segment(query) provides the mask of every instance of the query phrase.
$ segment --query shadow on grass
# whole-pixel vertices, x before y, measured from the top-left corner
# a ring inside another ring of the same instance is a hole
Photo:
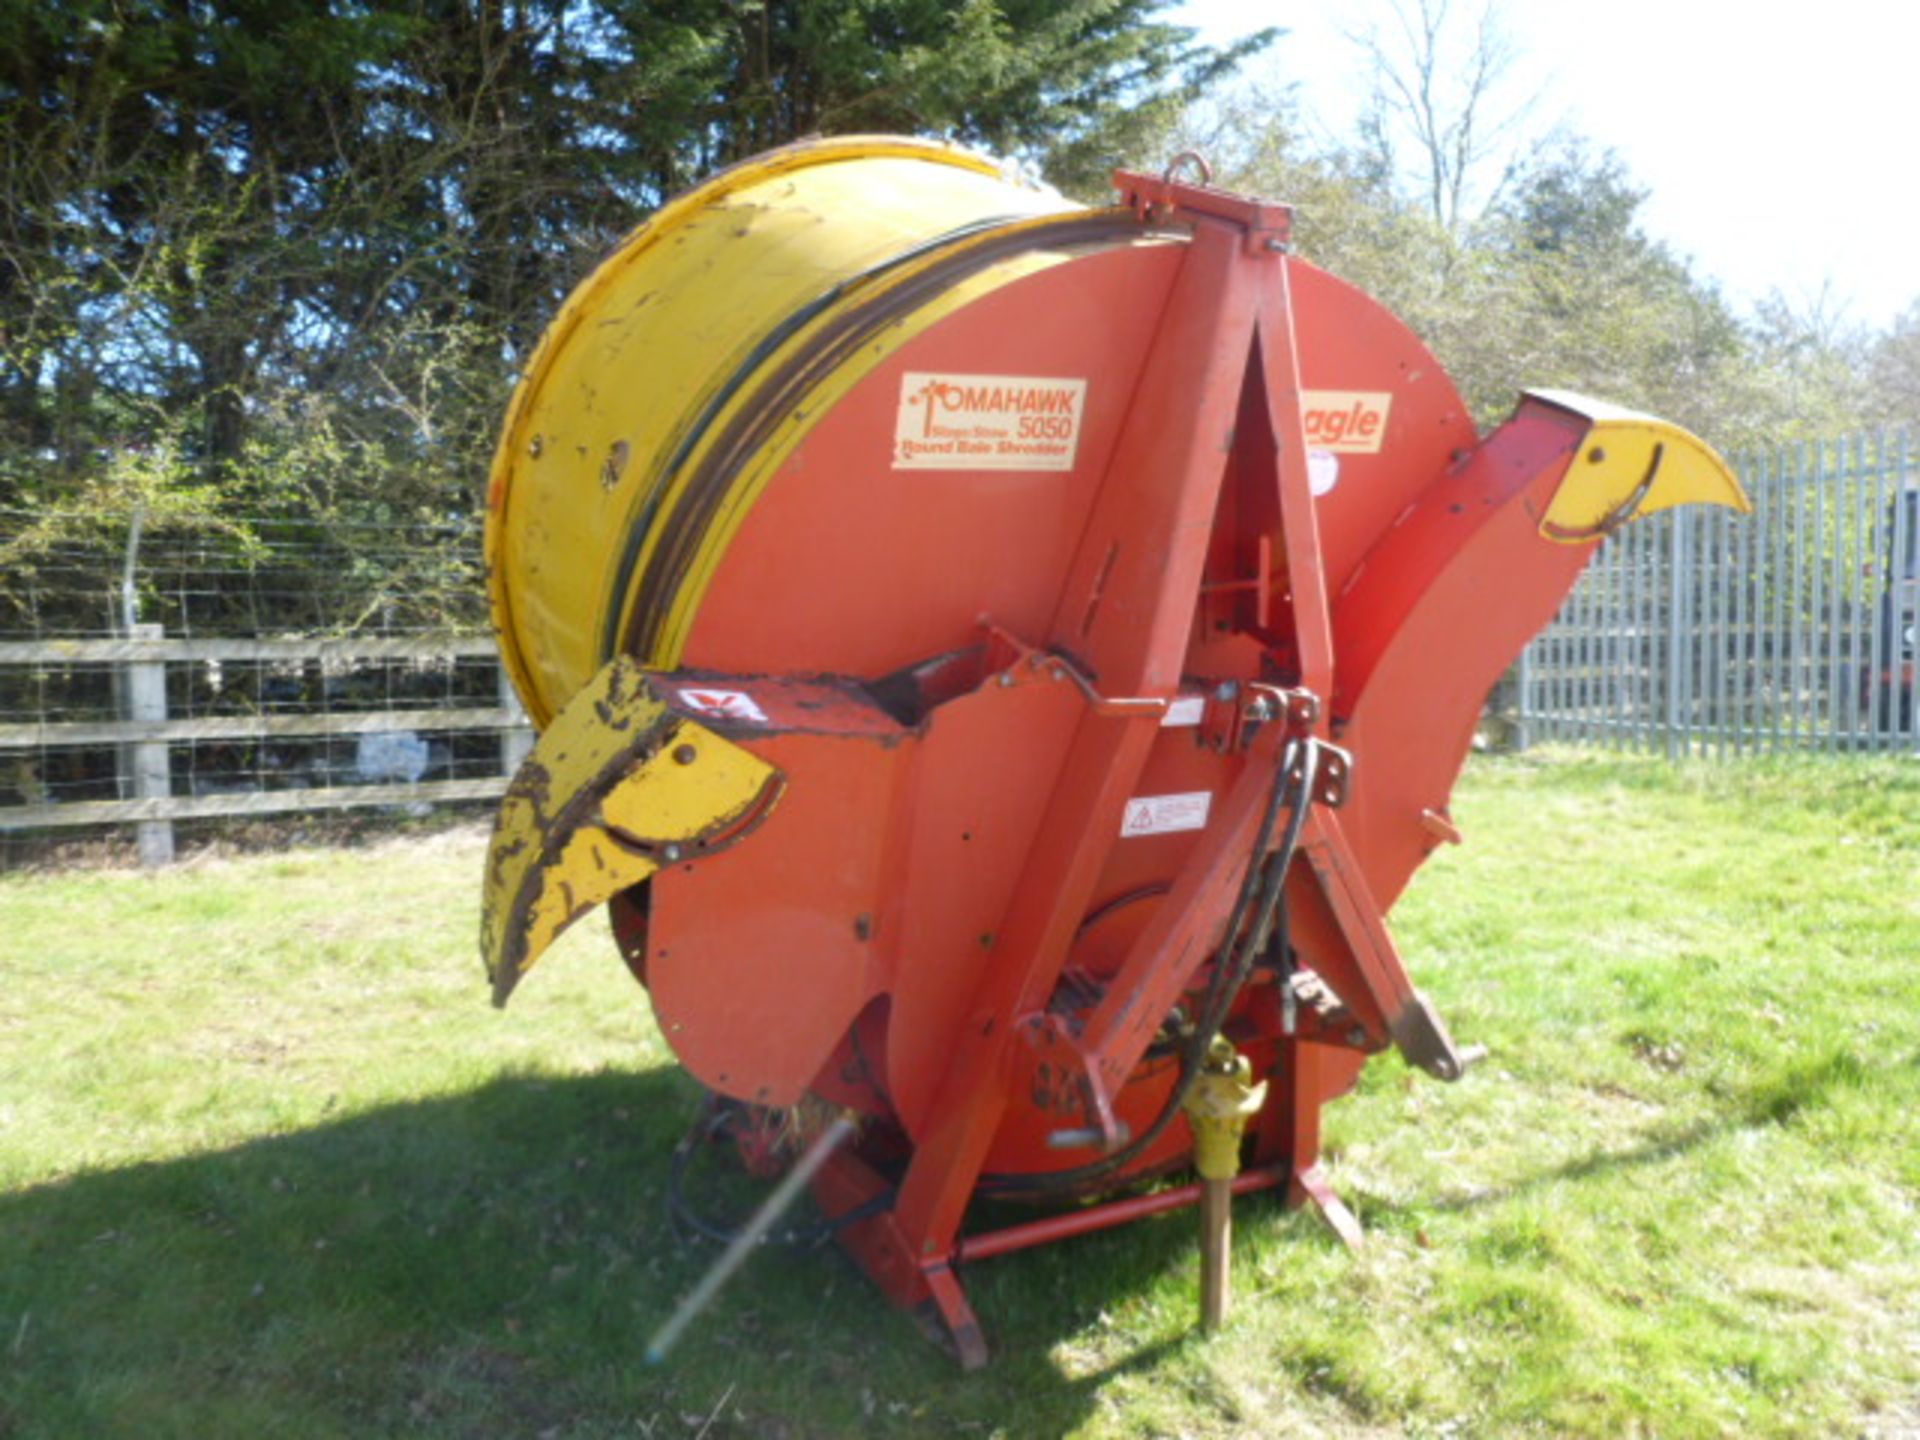
[[[1727,1098],[1721,1111],[1682,1127],[1671,1129],[1630,1147],[1583,1156],[1510,1183],[1431,1201],[1406,1204],[1370,1197],[1365,1212],[1377,1224],[1381,1217],[1406,1218],[1428,1212],[1463,1212],[1518,1198],[1554,1183],[1585,1180],[1673,1160],[1727,1134],[1760,1126],[1787,1124],[1803,1111],[1821,1107],[1836,1088],[1861,1085],[1871,1077],[1868,1067],[1850,1052],[1835,1051],[1822,1058],[1796,1064],[1778,1075]],[[1910,1063],[1920,1069],[1920,1054]]]
[[[663,1215],[668,1150],[695,1109],[691,1085],[674,1070],[565,1079],[505,1078],[468,1093],[369,1111],[329,1125],[199,1155],[80,1176],[0,1198],[0,1436],[121,1434],[823,1436],[882,1433],[1058,1435],[1084,1420],[1114,1372],[1153,1363],[1157,1350],[1135,1350],[1109,1371],[1068,1379],[1048,1352],[1192,1252],[1189,1226],[1151,1223],[975,1268],[972,1289],[997,1353],[989,1371],[965,1378],[832,1249],[757,1254],[661,1370],[639,1360],[646,1338],[714,1253],[676,1238]]]

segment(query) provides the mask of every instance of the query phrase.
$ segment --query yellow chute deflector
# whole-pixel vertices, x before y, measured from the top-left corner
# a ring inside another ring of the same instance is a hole
[[[559,713],[519,769],[502,803],[490,845],[483,890],[482,949],[497,1004],[503,1004],[523,974],[573,920],[678,859],[723,848],[751,828],[776,800],[783,778],[773,766],[669,708],[638,663],[624,656],[604,667]]]
[[[1631,520],[1688,503],[1717,504],[1750,514],[1752,503],[1732,470],[1714,449],[1677,424],[1567,391],[1531,390],[1525,396],[1584,417],[1592,427],[1542,519],[1539,533],[1561,543],[1585,543],[1605,536]]]

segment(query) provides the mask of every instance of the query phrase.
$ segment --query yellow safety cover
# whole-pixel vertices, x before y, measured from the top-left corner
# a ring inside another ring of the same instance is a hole
[[[1532,390],[1526,396],[1586,418],[1592,426],[1541,521],[1540,534],[1560,543],[1586,543],[1609,534],[1630,520],[1688,503],[1718,504],[1749,514],[1753,506],[1729,465],[1708,445],[1677,424],[1568,391]]]
[[[555,717],[508,787],[491,840],[483,888],[482,949],[497,1004],[503,1004],[521,977],[561,932],[579,916],[683,857],[711,853],[743,835],[773,804],[783,780],[776,767],[669,708],[638,663],[624,656],[605,666]]]
[[[647,557],[623,556],[636,540],[650,540],[679,499],[677,480],[753,391],[759,373],[876,287],[898,280],[925,248],[1017,222],[1079,209],[1056,194],[1015,182],[994,161],[953,145],[888,137],[840,137],[798,143],[722,172],[650,217],[566,300],[525,369],[493,464],[485,544],[494,621],[505,662],[533,720],[540,726],[613,651],[603,643]],[[888,331],[889,349],[928,321]],[[644,655],[654,665],[671,669],[672,658]]]

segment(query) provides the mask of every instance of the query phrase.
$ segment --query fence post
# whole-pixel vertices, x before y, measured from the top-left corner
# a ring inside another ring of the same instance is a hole
[[[127,719],[137,722],[165,722],[167,718],[166,663],[163,659],[132,659],[127,662],[125,696]],[[133,796],[139,800],[164,800],[171,796],[169,745],[163,738],[133,741],[123,752],[131,773]],[[173,826],[168,818],[137,821],[137,848],[140,865],[149,868],[171,864],[175,855]],[[157,641],[164,638],[164,626],[155,622],[129,626],[129,638],[135,641]]]
[[[501,773],[510,780],[515,775],[534,743],[532,734],[525,728],[501,729],[499,740]],[[525,726],[527,718],[506,665],[500,662],[497,666],[497,682],[500,707],[509,722]]]
[[[1534,708],[1533,652],[1535,641],[1531,640],[1521,650],[1517,664],[1515,705],[1516,709],[1512,743],[1514,751],[1521,754],[1528,750],[1531,742],[1531,718]]]
[[[1903,697],[1909,729],[1909,749],[1920,758],[1920,647],[1916,647],[1912,660],[1915,671],[1905,670],[1900,661],[1902,638],[1908,626],[1920,628],[1920,603],[1903,605],[1902,582],[1910,584],[1903,594],[1920,602],[1920,571],[1916,571],[1907,583],[1909,556],[1920,559],[1920,539],[1914,535],[1914,525],[1920,522],[1920,499],[1908,505],[1909,489],[1920,488],[1908,432],[1903,431],[1900,438],[1900,468],[1895,487],[1895,552],[1888,570],[1894,632],[1892,669],[1895,682],[1891,731],[1897,733]],[[1912,680],[1901,679],[1911,673]]]
[[[1676,759],[1690,747],[1683,741],[1681,728],[1684,716],[1683,703],[1689,633],[1685,612],[1688,599],[1687,574],[1687,511],[1683,508],[1670,511],[1670,531],[1668,605],[1668,634],[1666,716],[1666,752],[1669,760]]]

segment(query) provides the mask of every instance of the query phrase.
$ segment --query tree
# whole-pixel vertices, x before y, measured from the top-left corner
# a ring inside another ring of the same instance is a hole
[[[1832,438],[1871,419],[1873,403],[1869,372],[1874,348],[1869,336],[1847,316],[1828,289],[1808,299],[1796,302],[1777,290],[1758,303],[1749,326],[1749,346],[1758,407],[1774,419],[1768,438],[1780,441]]]
[[[1866,357],[1869,417],[1877,423],[1920,428],[1920,299],[1916,301],[1894,320],[1886,333],[1871,344]]]
[[[1437,226],[1454,236],[1495,203],[1525,166],[1524,140],[1534,106],[1531,97],[1515,98],[1512,84],[1520,55],[1496,0],[1484,0],[1474,16],[1459,15],[1452,0],[1390,0],[1391,24],[1358,31],[1350,37],[1363,53],[1370,70],[1373,91],[1361,119],[1361,147],[1381,173],[1409,178]]]
[[[653,175],[657,198],[713,168],[807,133],[930,132],[1041,163],[1050,179],[1070,189],[1101,188],[1113,164],[1137,157],[1137,142],[1167,125],[1197,94],[1275,38],[1268,29],[1222,51],[1196,43],[1190,29],[1154,20],[1165,0],[970,0],[951,5],[920,0],[760,0],[739,4],[689,0],[678,5],[610,5],[626,55],[678,57],[666,70],[696,122],[669,127]]]
[[[647,211],[717,167],[803,134],[879,129],[938,134],[1024,157],[1064,184],[1082,189],[1268,35],[1219,52],[1158,17],[1167,0],[173,0],[0,0],[0,504],[97,517],[127,510],[134,489],[206,496],[208,503],[159,506],[164,524],[209,524],[236,513],[301,514],[323,529],[332,517],[470,514],[511,373],[568,287]]]
[[[1746,439],[1750,420],[1743,379],[1749,366],[1747,337],[1731,307],[1682,260],[1644,231],[1639,217],[1647,192],[1633,184],[1617,156],[1565,138],[1538,160],[1497,215],[1525,330],[1542,337],[1529,356],[1538,371],[1524,383],[1569,386],[1667,416],[1725,444]]]
[[[1524,387],[1567,387],[1669,416],[1732,449],[1781,432],[1789,401],[1770,383],[1760,334],[1682,260],[1645,233],[1639,217],[1645,198],[1616,157],[1566,136],[1538,155],[1497,204],[1459,234],[1446,230],[1423,197],[1408,196],[1370,150],[1314,147],[1290,105],[1273,103],[1271,87],[1218,97],[1193,117],[1185,136],[1198,146],[1216,145],[1225,183],[1290,200],[1297,208],[1296,229],[1304,255],[1363,288],[1396,312],[1437,352],[1483,426],[1503,420]]]

